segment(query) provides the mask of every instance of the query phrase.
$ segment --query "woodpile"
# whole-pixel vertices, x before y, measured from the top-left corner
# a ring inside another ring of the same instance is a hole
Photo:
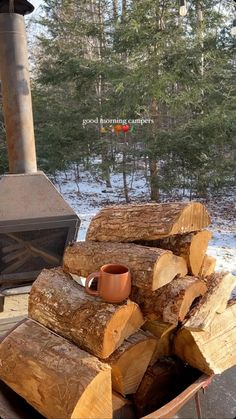
[[[31,319],[20,325],[0,343],[0,379],[23,397],[42,414],[48,418],[135,418],[148,414],[173,398],[203,372],[209,374],[220,373],[236,364],[236,301],[229,298],[236,284],[235,277],[227,273],[214,273],[216,260],[205,253],[212,234],[206,230],[211,221],[206,209],[201,203],[186,203],[130,205],[105,208],[91,221],[85,242],[74,243],[66,249],[62,267],[42,271],[33,285],[29,300],[29,315]],[[132,289],[129,299],[119,304],[112,304],[85,293],[84,288],[73,279],[74,275],[85,277],[109,263],[127,265],[131,271]]]
[[[74,342],[81,348],[102,359],[108,358],[123,342],[127,338],[138,330],[144,322],[144,320],[138,305],[129,300],[121,304],[110,304],[103,301],[99,298],[92,297],[85,293],[83,288],[74,281],[67,273],[63,272],[62,268],[56,268],[49,270],[43,270],[37,279],[33,284],[29,299],[29,316],[40,323],[64,337]]]
[[[121,263],[130,267],[132,279],[132,284],[140,288],[153,291],[165,285],[173,280],[178,275],[184,276],[188,273],[186,261],[181,257],[176,256],[170,251],[156,248],[152,248],[141,246],[131,243],[111,243],[79,242],[74,245],[66,249],[64,257],[64,271],[72,273],[86,278],[92,272],[98,271],[101,266],[110,263]]]

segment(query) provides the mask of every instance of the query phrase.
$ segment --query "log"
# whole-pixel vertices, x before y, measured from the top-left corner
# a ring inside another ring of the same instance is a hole
[[[205,331],[195,331],[184,328],[179,331],[174,341],[174,352],[184,361],[208,375],[216,374],[220,374],[229,368],[236,364],[236,321],[236,304],[230,306],[222,313],[215,316],[209,328]]]
[[[165,238],[152,241],[141,241],[139,244],[147,246],[159,248],[168,250],[172,251],[175,255],[179,256],[185,259],[187,264],[188,269],[188,273],[191,275],[197,276],[200,272],[208,245],[209,241],[212,237],[212,233],[206,230],[203,231],[176,235],[170,236]]]
[[[160,360],[152,366],[149,367],[143,379],[137,392],[134,397],[135,406],[139,417],[142,417],[150,414],[176,397],[186,387],[189,382],[189,369],[184,366],[181,361],[176,358],[171,357],[167,357]],[[196,376],[199,377],[199,372],[197,375],[196,371],[191,369],[192,381]]]
[[[142,329],[149,332],[157,338],[157,343],[156,348],[151,359],[150,364],[151,365],[155,364],[157,360],[163,357],[172,355],[173,353],[172,347],[174,336],[175,331],[176,333],[176,326],[171,324],[154,320],[153,321],[147,320],[142,327]]]
[[[151,335],[143,331],[139,331],[125,340],[123,344],[105,361],[111,366],[112,372],[112,389],[124,396],[130,394],[132,394],[136,392],[145,373],[156,347],[156,339]]]
[[[133,287],[130,298],[139,305],[143,314],[147,319],[154,320],[158,320],[175,325],[183,321],[189,310],[194,300],[205,293],[207,289],[205,282],[199,278],[187,276],[183,278],[176,278],[169,284],[154,292],[143,290],[141,288]]]
[[[51,419],[80,418],[112,418],[111,377],[110,367],[64,339],[31,320],[20,325],[3,340],[0,346],[0,378],[12,389],[21,396],[44,416]]]
[[[216,260],[214,257],[207,255],[205,255],[199,274],[201,276],[205,277],[210,275],[214,273],[216,264]]]
[[[201,203],[195,202],[184,203],[176,202],[171,203],[153,204],[133,204],[108,207],[103,209],[92,219],[87,232],[86,240],[104,242],[133,242],[141,240],[154,240],[176,234],[181,234],[200,230],[207,227],[211,222],[206,209]]]
[[[112,394],[113,415],[113,419],[137,419],[135,415],[134,408],[131,402],[120,395],[114,392]]]
[[[185,327],[194,330],[206,330],[209,326],[214,318],[216,313],[222,313],[226,309],[228,301],[230,298],[232,291],[236,285],[236,276],[226,273],[216,273],[208,277],[207,287],[207,291],[203,297],[198,303],[192,310],[189,314],[189,319],[185,322]]]
[[[63,270],[86,278],[91,273],[99,270],[101,266],[110,263],[118,263],[126,265],[130,268],[132,280],[132,284],[139,287],[151,290],[155,290],[172,281],[176,275],[186,276],[187,272],[187,268],[185,260],[181,257],[175,256],[172,252],[160,249],[149,248],[136,245],[132,243],[107,243],[85,242],[79,242],[67,248],[64,255]]]
[[[21,397],[2,381],[0,381],[0,419],[28,419],[30,418],[35,419],[46,419],[31,406]]]
[[[127,338],[138,330],[144,322],[140,309],[137,305],[129,300],[121,304],[109,304],[104,302],[99,298],[92,297],[86,294],[83,287],[78,284],[67,274],[60,268],[56,268],[50,270],[44,269],[34,283],[29,298],[29,316],[40,323],[59,334],[69,339],[85,350],[103,359],[109,357],[123,342]]]

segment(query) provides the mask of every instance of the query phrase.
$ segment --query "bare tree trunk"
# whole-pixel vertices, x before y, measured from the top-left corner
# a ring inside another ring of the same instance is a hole
[[[118,15],[117,0],[113,0],[112,2],[113,10],[113,19],[116,20],[118,16]]]
[[[98,45],[98,49],[99,61],[103,61],[103,54],[105,46],[105,41],[106,43],[104,32],[104,26],[103,13],[102,2],[103,1],[99,0],[98,5],[98,20],[99,26]],[[108,145],[105,140],[102,146],[102,167],[103,177],[106,183],[106,188],[111,188],[110,171],[110,167],[108,153]],[[104,83],[102,75],[100,73],[98,80],[98,97],[99,101],[100,117],[102,116],[103,90],[104,92]],[[99,124],[99,128],[101,128],[101,124]],[[101,133],[98,134],[101,136]]]
[[[78,162],[75,162],[73,169],[74,173],[74,181],[76,185],[77,189],[77,193],[79,194],[81,193],[80,190],[79,181],[80,183],[80,173],[79,166]]]
[[[127,203],[129,203],[130,202],[128,188],[127,182],[126,169],[126,152],[127,151],[123,150],[123,158],[122,165],[123,171],[122,169],[123,179],[124,194],[126,202]]]
[[[126,14],[127,6],[127,1],[126,0],[122,0],[122,19],[124,19]]]
[[[150,191],[151,189],[150,196],[152,201],[159,202],[160,200],[160,196],[158,184],[158,169],[157,162],[156,158],[151,155],[149,155],[149,161],[150,179]]]

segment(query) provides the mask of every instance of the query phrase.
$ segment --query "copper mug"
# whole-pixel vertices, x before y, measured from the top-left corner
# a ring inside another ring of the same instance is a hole
[[[95,272],[89,275],[86,280],[85,287],[87,293],[94,296],[98,296],[108,303],[120,303],[129,297],[131,290],[131,275],[128,267],[118,264],[108,264],[101,267],[99,272]],[[93,290],[89,288],[89,284],[92,279],[97,279],[97,290]]]

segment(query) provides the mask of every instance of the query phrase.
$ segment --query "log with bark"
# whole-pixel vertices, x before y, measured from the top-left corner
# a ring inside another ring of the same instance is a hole
[[[165,356],[170,356],[173,352],[172,347],[174,336],[174,334],[177,330],[176,326],[169,323],[162,322],[157,320],[152,320],[154,321],[147,320],[142,327],[142,329],[149,332],[157,338],[157,344],[151,360],[149,365],[153,365],[159,359]]]
[[[158,320],[176,325],[183,321],[195,299],[205,294],[207,287],[205,281],[195,277],[187,276],[183,278],[176,278],[169,284],[156,291],[152,292],[141,289],[133,286],[130,298],[137,303],[140,307],[144,316],[148,319],[153,320]]]
[[[184,258],[186,261],[188,269],[188,273],[197,276],[200,272],[208,245],[209,241],[212,237],[212,233],[206,230],[203,231],[183,234],[173,235],[165,238],[152,241],[142,241],[138,244],[169,250],[171,251],[176,255]]]
[[[101,417],[112,418],[111,372],[110,367],[66,340],[50,331],[32,320],[27,320],[8,335],[0,344],[0,379],[21,396],[44,416],[51,419],[80,418],[95,418],[100,419]]]
[[[236,277],[228,273],[215,273],[208,277],[207,282],[207,291],[201,300],[196,305],[189,314],[189,319],[185,323],[185,327],[194,330],[206,330],[211,323],[214,318],[216,313],[222,313],[226,309],[228,301],[234,288],[236,285]]]
[[[133,242],[141,240],[154,240],[172,235],[185,233],[200,230],[207,227],[211,222],[206,209],[201,203],[194,202],[186,203],[172,202],[174,203],[150,204],[136,204],[110,207],[102,209],[92,220],[88,229],[86,240],[94,241],[123,242]]]
[[[138,330],[144,322],[141,312],[137,304],[129,300],[121,304],[110,304],[106,303],[99,298],[92,297],[86,294],[83,287],[79,285],[67,274],[60,268],[55,268],[50,270],[43,270],[33,285],[29,298],[29,316],[50,329],[74,342],[83,349],[103,359],[109,357],[123,342],[127,338]]]
[[[132,394],[136,392],[153,355],[156,345],[156,341],[155,337],[146,332],[140,330],[136,333],[128,338],[106,361],[112,368],[112,389],[124,396],[130,394]]]
[[[172,281],[176,275],[186,276],[187,272],[187,267],[184,259],[173,254],[172,252],[160,249],[150,248],[136,245],[132,243],[107,243],[85,242],[78,242],[67,248],[64,255],[63,267],[64,271],[86,277],[91,273],[99,270],[101,266],[110,263],[118,263],[126,265],[130,268],[132,280],[132,284],[139,287],[151,290],[155,290]]]
[[[229,368],[236,364],[236,311],[236,304],[231,304],[222,314],[216,314],[211,324],[206,331],[195,331],[184,328],[179,331],[174,341],[174,351],[181,359],[196,368],[209,375],[214,374],[220,374]]]
[[[216,260],[214,257],[207,255],[205,255],[199,274],[201,276],[205,277],[210,275],[214,273],[216,264]]]
[[[170,401],[183,391],[182,390],[186,388],[189,383],[194,381],[194,379],[199,377],[199,372],[197,372],[191,368],[191,372],[177,357],[166,357],[158,361],[153,365],[149,367],[143,379],[137,392],[134,397],[134,401],[139,418],[140,417],[150,414]]]
[[[132,402],[126,399],[120,395],[114,392],[112,394],[113,415],[113,419],[137,419]]]

